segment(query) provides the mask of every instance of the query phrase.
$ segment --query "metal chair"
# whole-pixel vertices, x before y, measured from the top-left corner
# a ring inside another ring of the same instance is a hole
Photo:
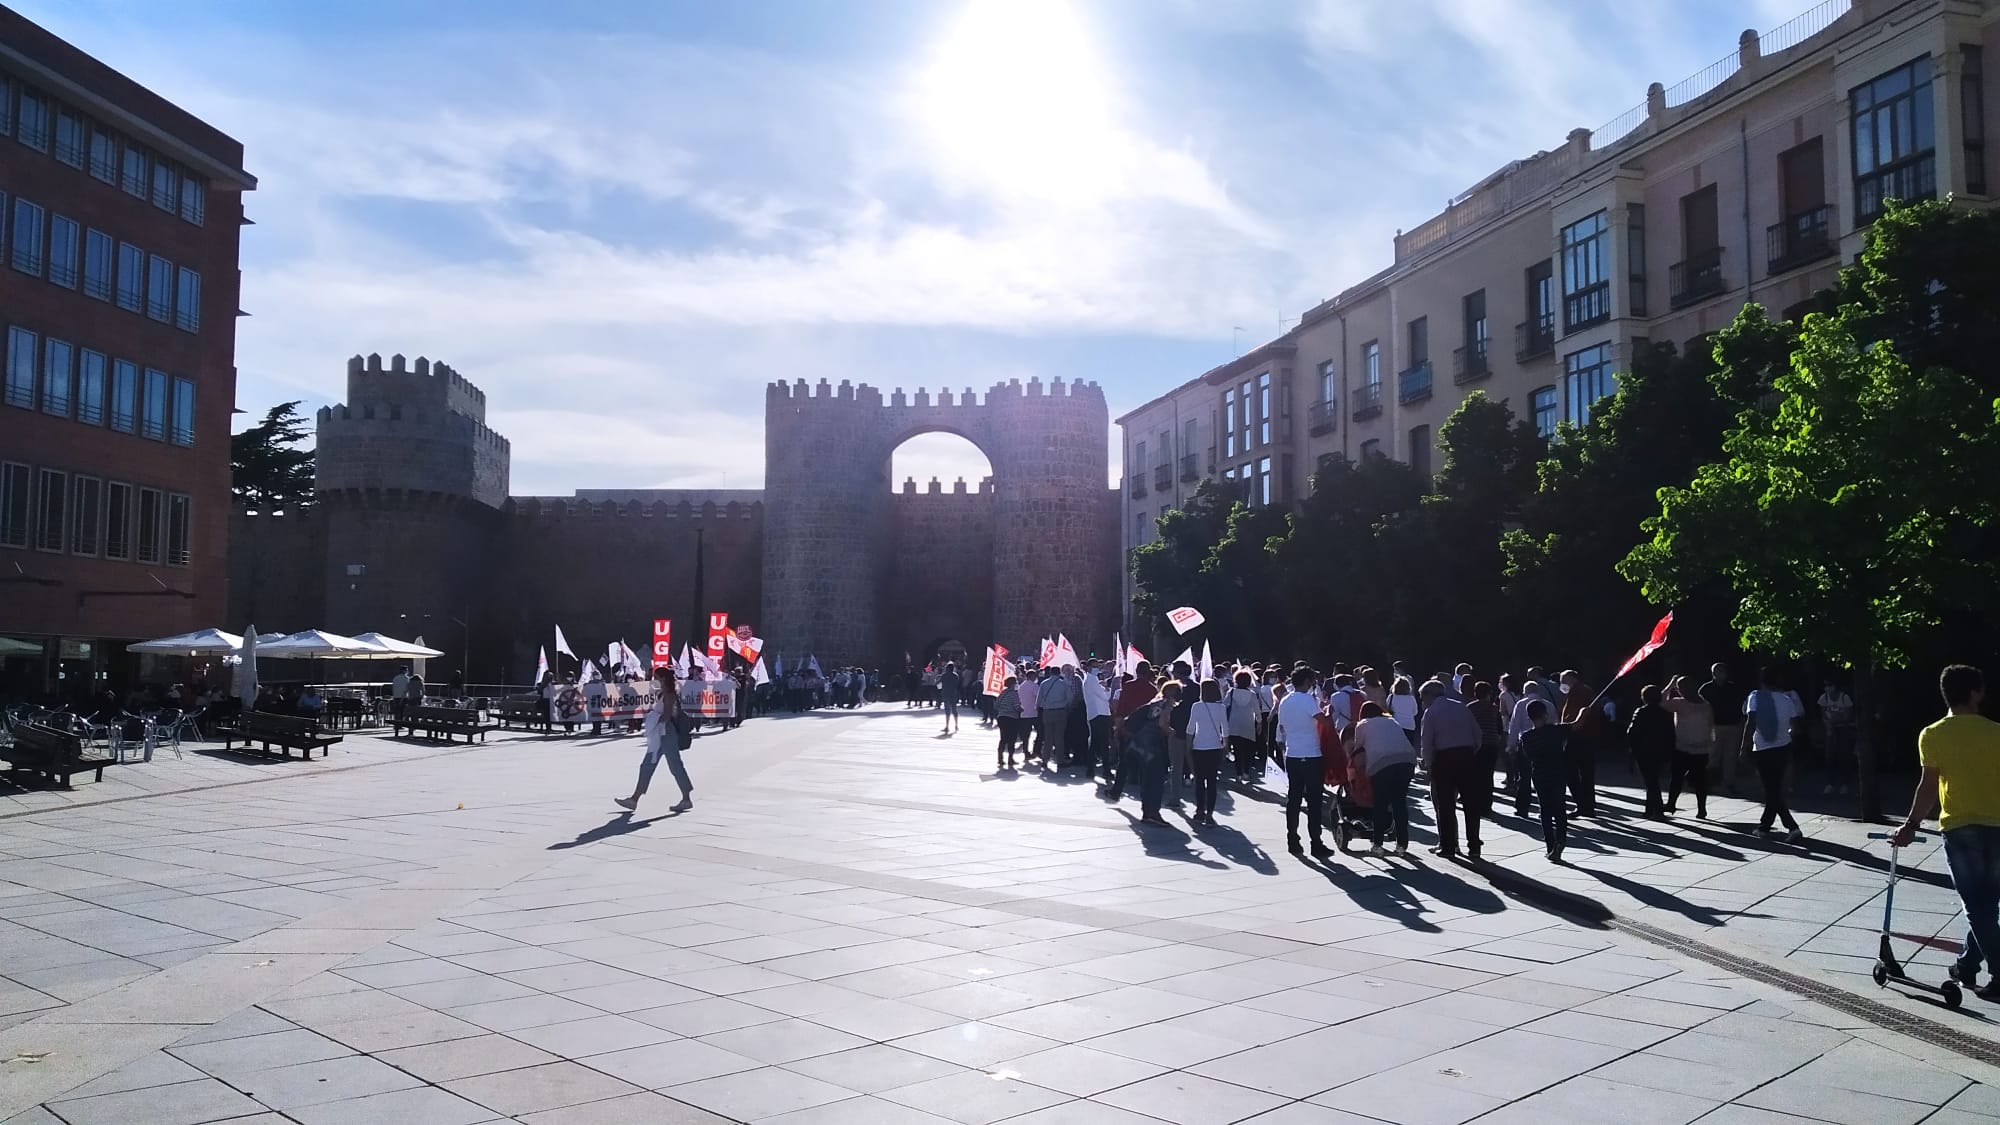
[[[171,733],[174,747],[178,755],[180,740],[190,730],[198,741],[207,739],[201,723],[206,713],[206,707],[200,707],[181,715],[175,723]]]

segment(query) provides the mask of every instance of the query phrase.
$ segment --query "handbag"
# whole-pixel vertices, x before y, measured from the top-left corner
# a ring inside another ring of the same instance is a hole
[[[672,725],[679,739],[681,749],[685,750],[691,745],[691,741],[696,725],[694,720],[684,708],[676,710],[672,718]]]

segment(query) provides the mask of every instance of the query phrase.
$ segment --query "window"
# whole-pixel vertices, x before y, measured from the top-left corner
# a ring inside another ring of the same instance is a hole
[[[169,260],[158,255],[148,255],[149,273],[147,291],[147,315],[152,319],[163,322],[170,321],[173,308],[174,268]]]
[[[206,182],[201,178],[189,173],[182,173],[179,213],[182,219],[198,226],[204,222],[205,210]]]
[[[1627,240],[1627,262],[1629,315],[1642,317],[1647,315],[1647,301],[1645,267],[1645,209],[1643,204],[1633,203],[1627,206],[1626,236]]]
[[[1594,404],[1615,389],[1612,368],[1612,347],[1608,344],[1600,344],[1565,356],[1564,395],[1564,419],[1580,427],[1588,424]]]
[[[1362,346],[1364,386],[1379,388],[1381,380],[1381,359],[1379,341],[1369,341]]]
[[[45,213],[41,206],[17,196],[14,205],[12,251],[12,265],[16,269],[38,277],[44,273]]]
[[[195,416],[195,384],[191,379],[175,378],[173,382],[173,401],[172,440],[174,444],[185,447],[192,446],[194,442]]]
[[[1232,386],[1224,392],[1224,413],[1225,417],[1224,438],[1224,458],[1233,458],[1237,453],[1237,438],[1239,423],[1239,406],[1236,388]]]
[[[20,91],[16,136],[24,145],[44,152],[48,150],[50,122],[50,104],[46,96],[38,91],[24,87]]]
[[[1197,420],[1191,418],[1184,421],[1181,442],[1181,456],[1183,460],[1193,457],[1197,454]]]
[[[175,567],[188,566],[190,557],[190,499],[188,495],[175,493],[167,495],[166,510],[166,564]]]
[[[1135,480],[1145,471],[1147,464],[1146,460],[1147,442],[1141,441],[1135,444],[1133,459],[1130,468],[1130,474]]]
[[[162,510],[162,493],[156,489],[140,488],[138,497],[136,542],[137,546],[137,560],[142,563],[157,563],[161,561],[160,540],[160,525]]]
[[[1936,194],[1931,61],[1927,55],[1850,90],[1850,113],[1857,222],[1866,223],[1879,216],[1887,199],[1911,201],[1931,198]]]
[[[116,301],[119,307],[134,312],[140,312],[144,290],[145,254],[138,248],[126,243],[120,243],[118,247],[118,266],[116,282]]]
[[[73,167],[83,168],[85,147],[85,127],[83,119],[67,108],[59,108],[56,113],[55,124],[55,155],[58,160]]]
[[[128,433],[135,432],[137,406],[138,370],[134,363],[123,359],[114,361],[111,403],[111,424],[113,429]]]
[[[0,74],[0,135],[7,135],[13,133],[15,86],[11,78]]]
[[[45,413],[67,418],[71,412],[71,404],[74,356],[72,346],[67,342],[48,337],[43,343],[43,378],[41,408]]]
[[[1425,478],[1432,477],[1432,451],[1431,430],[1429,425],[1419,425],[1409,430],[1409,462],[1413,470],[1419,475]]]
[[[1564,329],[1567,333],[1610,319],[1608,267],[1605,245],[1608,229],[1607,212],[1599,211],[1591,216],[1564,228],[1561,233],[1561,255],[1564,304]]]
[[[1148,524],[1148,512],[1141,511],[1134,514],[1134,520],[1132,542],[1134,546],[1142,545],[1147,542]]]
[[[81,351],[79,361],[76,417],[79,422],[94,425],[103,425],[104,417],[108,360],[102,352],[86,349]]]
[[[78,283],[78,260],[80,251],[81,229],[76,221],[65,216],[55,215],[50,218],[49,260],[48,277],[51,282],[66,288],[75,288]]]
[[[1332,403],[1335,398],[1335,371],[1333,361],[1322,361],[1318,366],[1318,388],[1317,403]]]
[[[1966,189],[1968,193],[1983,195],[1987,192],[1983,137],[1983,55],[1981,45],[1963,43],[1960,47],[1960,87],[1961,127]]]
[[[82,276],[82,288],[86,295],[99,300],[109,300],[112,293],[114,241],[107,233],[90,228],[85,234]]]
[[[99,126],[94,126],[91,133],[89,164],[89,174],[104,183],[115,183],[117,179],[118,157],[118,144],[116,135]]]
[[[1537,434],[1546,440],[1555,436],[1559,415],[1557,387],[1552,386],[1544,386],[1533,391],[1531,397],[1531,410]]]
[[[1544,260],[1528,268],[1525,275],[1527,295],[1528,325],[1532,334],[1551,339],[1554,335],[1556,310],[1552,262]]]
[[[79,475],[72,477],[70,550],[73,554],[92,556],[97,555],[100,545],[100,525],[102,517],[102,482],[95,478]]]
[[[178,270],[178,285],[175,296],[175,323],[178,328],[190,332],[198,331],[200,319],[200,277],[197,271],[184,266]]]
[[[1251,482],[1251,502],[1260,505],[1270,505],[1274,501],[1272,459],[1267,456],[1256,461],[1255,475]]]
[[[1268,446],[1272,441],[1272,387],[1271,374],[1267,371],[1258,376],[1256,382],[1256,408],[1257,442],[1259,446]]]
[[[1486,343],[1490,336],[1486,307],[1486,294],[1483,289],[1465,296],[1462,301],[1464,332],[1464,343],[1469,352],[1475,352],[1483,357],[1486,350]]]
[[[35,524],[35,547],[41,551],[64,551],[67,541],[68,483],[67,474],[57,470],[41,469],[37,481],[37,510]]]
[[[1371,458],[1381,455],[1379,439],[1369,439],[1362,442],[1360,446],[1360,459],[1364,463]]]
[[[0,464],[0,547],[27,548],[30,541],[30,488],[31,472],[26,465],[11,463]]]
[[[168,160],[155,158],[151,167],[151,200],[156,207],[171,213],[177,213],[180,178],[177,168]]]
[[[168,387],[168,377],[164,372],[154,369],[147,369],[145,373],[144,395],[140,430],[141,436],[155,440],[163,440],[165,436]]]
[[[124,148],[122,165],[121,186],[126,193],[142,199],[147,197],[148,186],[147,153],[139,145],[128,142]]]
[[[1428,342],[1427,317],[1418,317],[1407,324],[1409,363],[1409,367],[1417,367],[1429,361]]]
[[[1173,434],[1171,430],[1164,430],[1160,432],[1157,456],[1157,466],[1166,466],[1171,464],[1173,456]]]
[[[134,509],[131,485],[107,481],[105,504],[104,554],[107,559],[128,560],[132,557],[131,523]]]
[[[6,363],[5,401],[7,405],[31,409],[35,404],[37,335],[31,331],[13,326],[9,330]]]

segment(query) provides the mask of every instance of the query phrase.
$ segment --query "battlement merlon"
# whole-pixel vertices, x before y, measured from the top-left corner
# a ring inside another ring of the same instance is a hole
[[[406,406],[430,406],[463,414],[483,423],[486,416],[486,396],[482,389],[445,363],[418,356],[413,366],[401,354],[392,356],[386,369],[379,352],[365,356],[351,356],[347,363],[348,384],[347,399],[350,404],[358,405],[370,402]]]

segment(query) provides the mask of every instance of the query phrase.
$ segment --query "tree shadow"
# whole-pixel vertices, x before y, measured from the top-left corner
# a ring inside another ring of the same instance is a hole
[[[547,850],[568,850],[598,841],[634,832],[659,822],[676,818],[682,813],[668,812],[640,820],[636,819],[629,813],[620,813],[607,823],[579,834],[571,840],[558,842],[548,846]]]
[[[1396,922],[1409,930],[1428,933],[1442,933],[1441,927],[1421,916],[1429,911],[1424,902],[1403,880],[1388,872],[1345,867],[1338,863],[1309,860],[1302,857],[1299,862],[1310,869],[1318,872],[1363,909]]]
[[[1228,870],[1228,864],[1205,858],[1187,847],[1192,837],[1171,825],[1146,824],[1121,807],[1118,812],[1127,820],[1130,829],[1142,844],[1145,853],[1148,857],[1193,864],[1214,870]]]

